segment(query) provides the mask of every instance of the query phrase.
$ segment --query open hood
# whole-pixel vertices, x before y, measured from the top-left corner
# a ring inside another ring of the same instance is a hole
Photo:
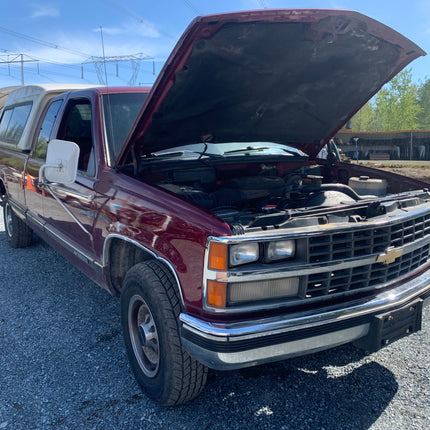
[[[125,163],[132,149],[137,154],[147,154],[179,146],[201,142],[274,142],[294,146],[313,156],[382,86],[414,59],[425,54],[418,46],[392,29],[357,12],[340,10],[286,9],[232,13],[200,17],[194,20],[185,32],[163,68],[117,161],[118,165]]]

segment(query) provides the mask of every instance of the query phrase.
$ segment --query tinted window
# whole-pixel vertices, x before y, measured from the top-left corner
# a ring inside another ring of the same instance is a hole
[[[6,135],[8,126],[9,123],[13,112],[13,109],[9,109],[4,111],[0,124],[0,138],[1,136],[4,140],[4,136]]]
[[[46,155],[47,147],[52,131],[54,125],[60,108],[63,100],[55,100],[51,105],[46,113],[45,117],[43,121],[38,135],[37,140],[35,151],[35,159],[46,160]]]
[[[5,109],[0,124],[0,139],[4,140],[4,141],[17,144],[22,135],[24,128],[30,113],[32,107],[31,103]]]
[[[61,124],[58,136],[61,139],[73,142],[79,146],[80,150],[78,169],[79,170],[89,175],[93,176],[95,171],[92,132],[92,114],[90,101],[86,99],[77,99],[69,101],[64,118]]]
[[[124,93],[120,94],[115,94],[103,95],[102,98],[106,131],[106,135],[109,153],[112,162],[116,159],[127,137],[148,94],[146,93]]]

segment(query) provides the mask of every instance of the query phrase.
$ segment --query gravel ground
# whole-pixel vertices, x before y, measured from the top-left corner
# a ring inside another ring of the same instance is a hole
[[[95,285],[36,236],[32,248],[16,250],[8,249],[2,221],[0,222],[0,429],[185,429],[189,430],[248,429],[430,429],[430,307],[425,310],[424,330],[398,342],[375,354],[366,356],[351,346],[344,346],[328,351],[282,362],[234,372],[211,372],[206,389],[196,400],[180,407],[163,409],[143,396],[133,377],[128,365],[120,329],[118,300]]]

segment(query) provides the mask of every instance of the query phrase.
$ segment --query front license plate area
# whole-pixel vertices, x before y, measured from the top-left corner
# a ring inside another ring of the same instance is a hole
[[[413,302],[399,309],[374,316],[371,322],[368,335],[354,342],[354,345],[369,352],[374,352],[391,343],[408,335],[421,330],[422,326],[422,316],[423,300],[418,299]]]

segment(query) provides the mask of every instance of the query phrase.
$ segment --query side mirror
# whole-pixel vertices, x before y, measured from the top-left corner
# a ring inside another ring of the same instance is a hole
[[[39,171],[39,183],[44,183],[45,179],[50,182],[65,184],[70,184],[75,183],[80,149],[76,143],[67,141],[54,139],[48,144],[46,163],[42,165]]]

